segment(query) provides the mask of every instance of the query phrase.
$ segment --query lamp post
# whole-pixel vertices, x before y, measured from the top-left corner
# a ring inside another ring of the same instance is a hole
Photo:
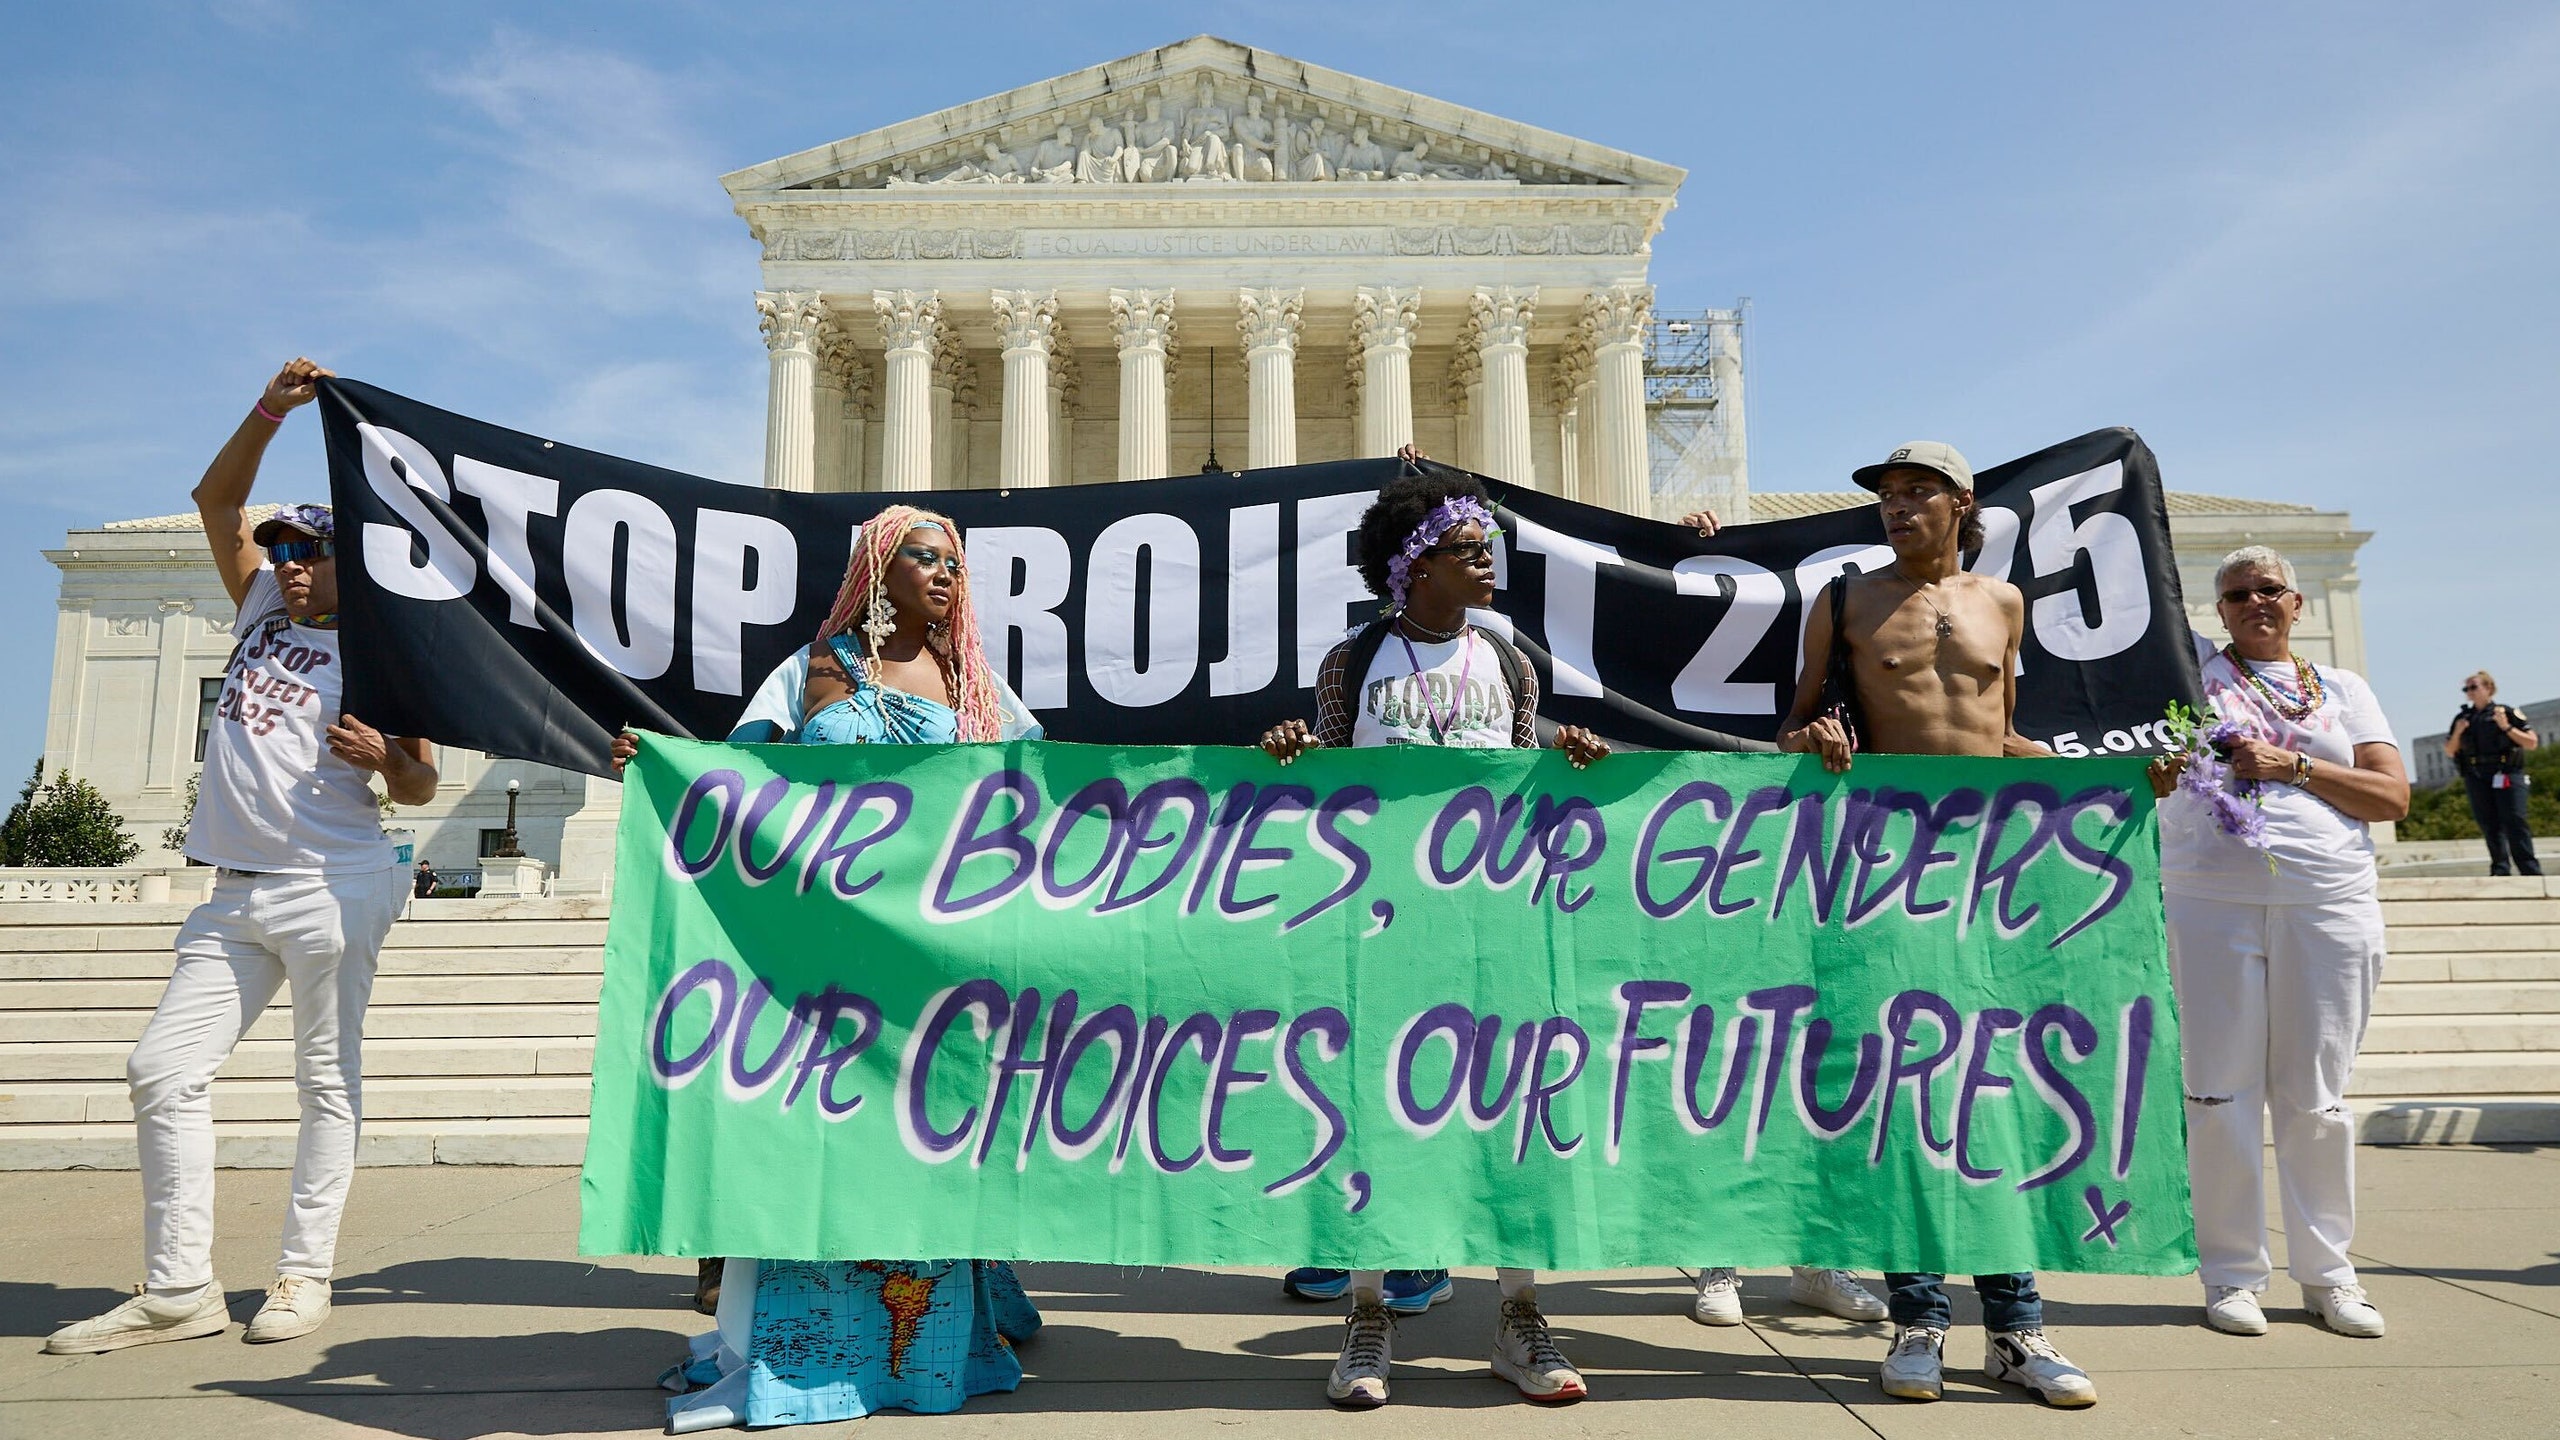
[[[520,782],[511,778],[507,785],[507,818],[500,845],[493,858],[521,858],[523,853],[520,848],[517,829],[517,805]]]

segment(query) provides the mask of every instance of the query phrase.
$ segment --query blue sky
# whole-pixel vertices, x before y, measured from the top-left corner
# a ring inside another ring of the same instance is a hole
[[[1847,470],[1913,434],[1953,438],[1984,465],[2108,423],[2140,429],[2173,487],[2345,508],[2376,536],[2362,557],[2370,674],[2404,736],[2441,724],[2463,672],[2487,664],[2512,702],[2560,695],[2551,580],[2560,551],[2560,265],[2560,8],[2527,4],[1988,5],[1224,4],[1005,7],[692,4],[333,6],[223,0],[210,4],[92,4],[19,11],[0,68],[0,468],[0,661],[27,681],[0,697],[0,772],[40,748],[58,573],[36,553],[70,526],[174,510],[273,367],[296,352],[432,402],[588,446],[745,482],[759,472],[764,364],[751,307],[757,252],[715,180],[724,171],[1205,31],[1686,166],[1691,177],[1652,264],[1665,307],[1752,301],[1751,477],[1757,489],[1839,489]],[[301,416],[271,454],[263,495],[323,491],[317,427]]]

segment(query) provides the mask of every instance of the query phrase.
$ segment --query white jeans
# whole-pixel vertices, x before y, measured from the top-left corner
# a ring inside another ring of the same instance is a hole
[[[2354,1228],[2354,1121],[2344,1098],[2385,958],[2384,927],[2375,895],[2301,906],[2242,904],[2170,894],[2165,896],[2173,975],[2180,1007],[2189,1158],[2201,1281],[2262,1292],[2270,1278],[2263,1189],[2262,1115],[2270,1111],[2290,1275],[2311,1287],[2352,1283],[2356,1274],[2347,1252]]]
[[[219,1068],[283,982],[291,985],[300,1129],[278,1273],[329,1278],[336,1239],[354,1164],[361,1110],[361,1036],[379,950],[406,897],[405,877],[396,870],[350,875],[220,875],[207,902],[194,910],[176,937],[176,962],[168,987],[128,1062],[145,1202],[146,1285],[161,1292],[194,1289],[212,1280],[215,1140],[209,1086]]]

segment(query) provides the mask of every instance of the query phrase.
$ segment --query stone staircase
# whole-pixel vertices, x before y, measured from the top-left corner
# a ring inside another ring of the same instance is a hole
[[[414,900],[384,950],[366,1025],[365,1108],[361,1164],[578,1164],[582,1158],[607,907],[603,899]],[[189,907],[181,904],[34,903],[0,905],[0,1169],[133,1168],[135,1153],[123,1065],[170,973],[172,940]],[[290,1006],[281,992],[244,1039],[213,1088],[218,1164],[240,1167],[290,1167],[296,1129]]]
[[[364,1164],[577,1164],[582,1157],[606,907],[600,898],[417,901],[391,935],[367,1020]],[[2560,1142],[2560,880],[2416,877],[2382,882],[2393,953],[2354,1086],[2362,1136],[2370,1143]],[[184,904],[29,902],[0,905],[0,1169],[131,1168],[135,1162],[123,1063],[160,993]],[[289,1008],[280,998],[251,1030],[213,1088],[220,1164],[245,1167],[290,1166],[296,1132]]]

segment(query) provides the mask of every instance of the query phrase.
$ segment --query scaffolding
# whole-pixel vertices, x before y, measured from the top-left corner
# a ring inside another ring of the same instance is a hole
[[[1656,517],[1673,518],[1696,509],[1712,509],[1726,525],[1749,520],[1747,434],[1743,419],[1743,338],[1749,305],[1747,297],[1732,308],[1654,315],[1645,343],[1644,376],[1652,508]]]

